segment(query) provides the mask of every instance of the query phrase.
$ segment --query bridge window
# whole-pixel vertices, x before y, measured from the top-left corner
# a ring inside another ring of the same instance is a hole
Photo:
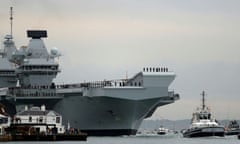
[[[56,117],[56,123],[60,123],[60,117]]]
[[[44,122],[43,121],[43,117],[40,117],[39,120],[40,123]]]

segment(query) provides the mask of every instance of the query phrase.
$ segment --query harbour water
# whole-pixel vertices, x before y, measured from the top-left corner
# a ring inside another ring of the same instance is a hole
[[[183,137],[179,135],[174,135],[176,136],[132,136],[112,137],[89,137],[87,141],[83,142],[74,141],[74,142],[67,141],[57,142],[11,142],[7,144],[16,144],[14,143],[23,144],[48,144],[52,143],[61,144],[78,144],[76,143],[85,144],[235,144],[240,142],[240,140],[238,140],[237,136],[223,137],[218,137],[198,138],[183,138]]]

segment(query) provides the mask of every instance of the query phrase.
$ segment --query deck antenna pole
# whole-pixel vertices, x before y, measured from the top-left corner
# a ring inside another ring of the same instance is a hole
[[[13,23],[13,7],[10,7],[10,17],[11,31],[10,30],[11,39],[13,37],[12,33],[13,33],[12,29]]]
[[[205,107],[205,91],[203,91],[201,95],[202,95],[202,108],[204,111]]]
[[[126,71],[126,80],[128,80],[128,71]]]

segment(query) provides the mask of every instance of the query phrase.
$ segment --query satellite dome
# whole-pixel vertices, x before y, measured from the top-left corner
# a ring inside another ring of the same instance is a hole
[[[58,53],[58,48],[54,47],[53,47],[50,52],[52,53],[50,54],[54,56],[58,55],[59,51]]]

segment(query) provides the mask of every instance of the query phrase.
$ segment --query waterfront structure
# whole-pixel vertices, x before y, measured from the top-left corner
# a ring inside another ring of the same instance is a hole
[[[5,128],[9,127],[10,125],[10,118],[11,117],[0,114],[0,135],[3,135],[5,132]]]
[[[0,135],[1,135],[5,134],[5,128],[9,127],[10,125],[10,117],[5,111],[5,110],[4,106],[0,104]]]
[[[13,125],[16,125],[21,126],[19,125],[31,126],[37,130],[37,133],[52,133],[52,131],[54,128],[58,131],[54,133],[64,133],[65,131],[65,129],[63,125],[62,124],[62,116],[54,111],[50,110],[46,110],[46,108],[43,104],[41,107],[31,107],[29,110],[27,106],[26,105],[25,110],[24,110],[20,112],[15,115]]]
[[[186,130],[183,134],[184,137],[203,137],[214,136],[218,136],[223,137],[224,135],[224,127],[219,124],[213,117],[208,107],[206,107],[205,102],[205,93],[203,90],[202,95],[202,107],[197,112],[193,113],[193,116],[190,128]]]

